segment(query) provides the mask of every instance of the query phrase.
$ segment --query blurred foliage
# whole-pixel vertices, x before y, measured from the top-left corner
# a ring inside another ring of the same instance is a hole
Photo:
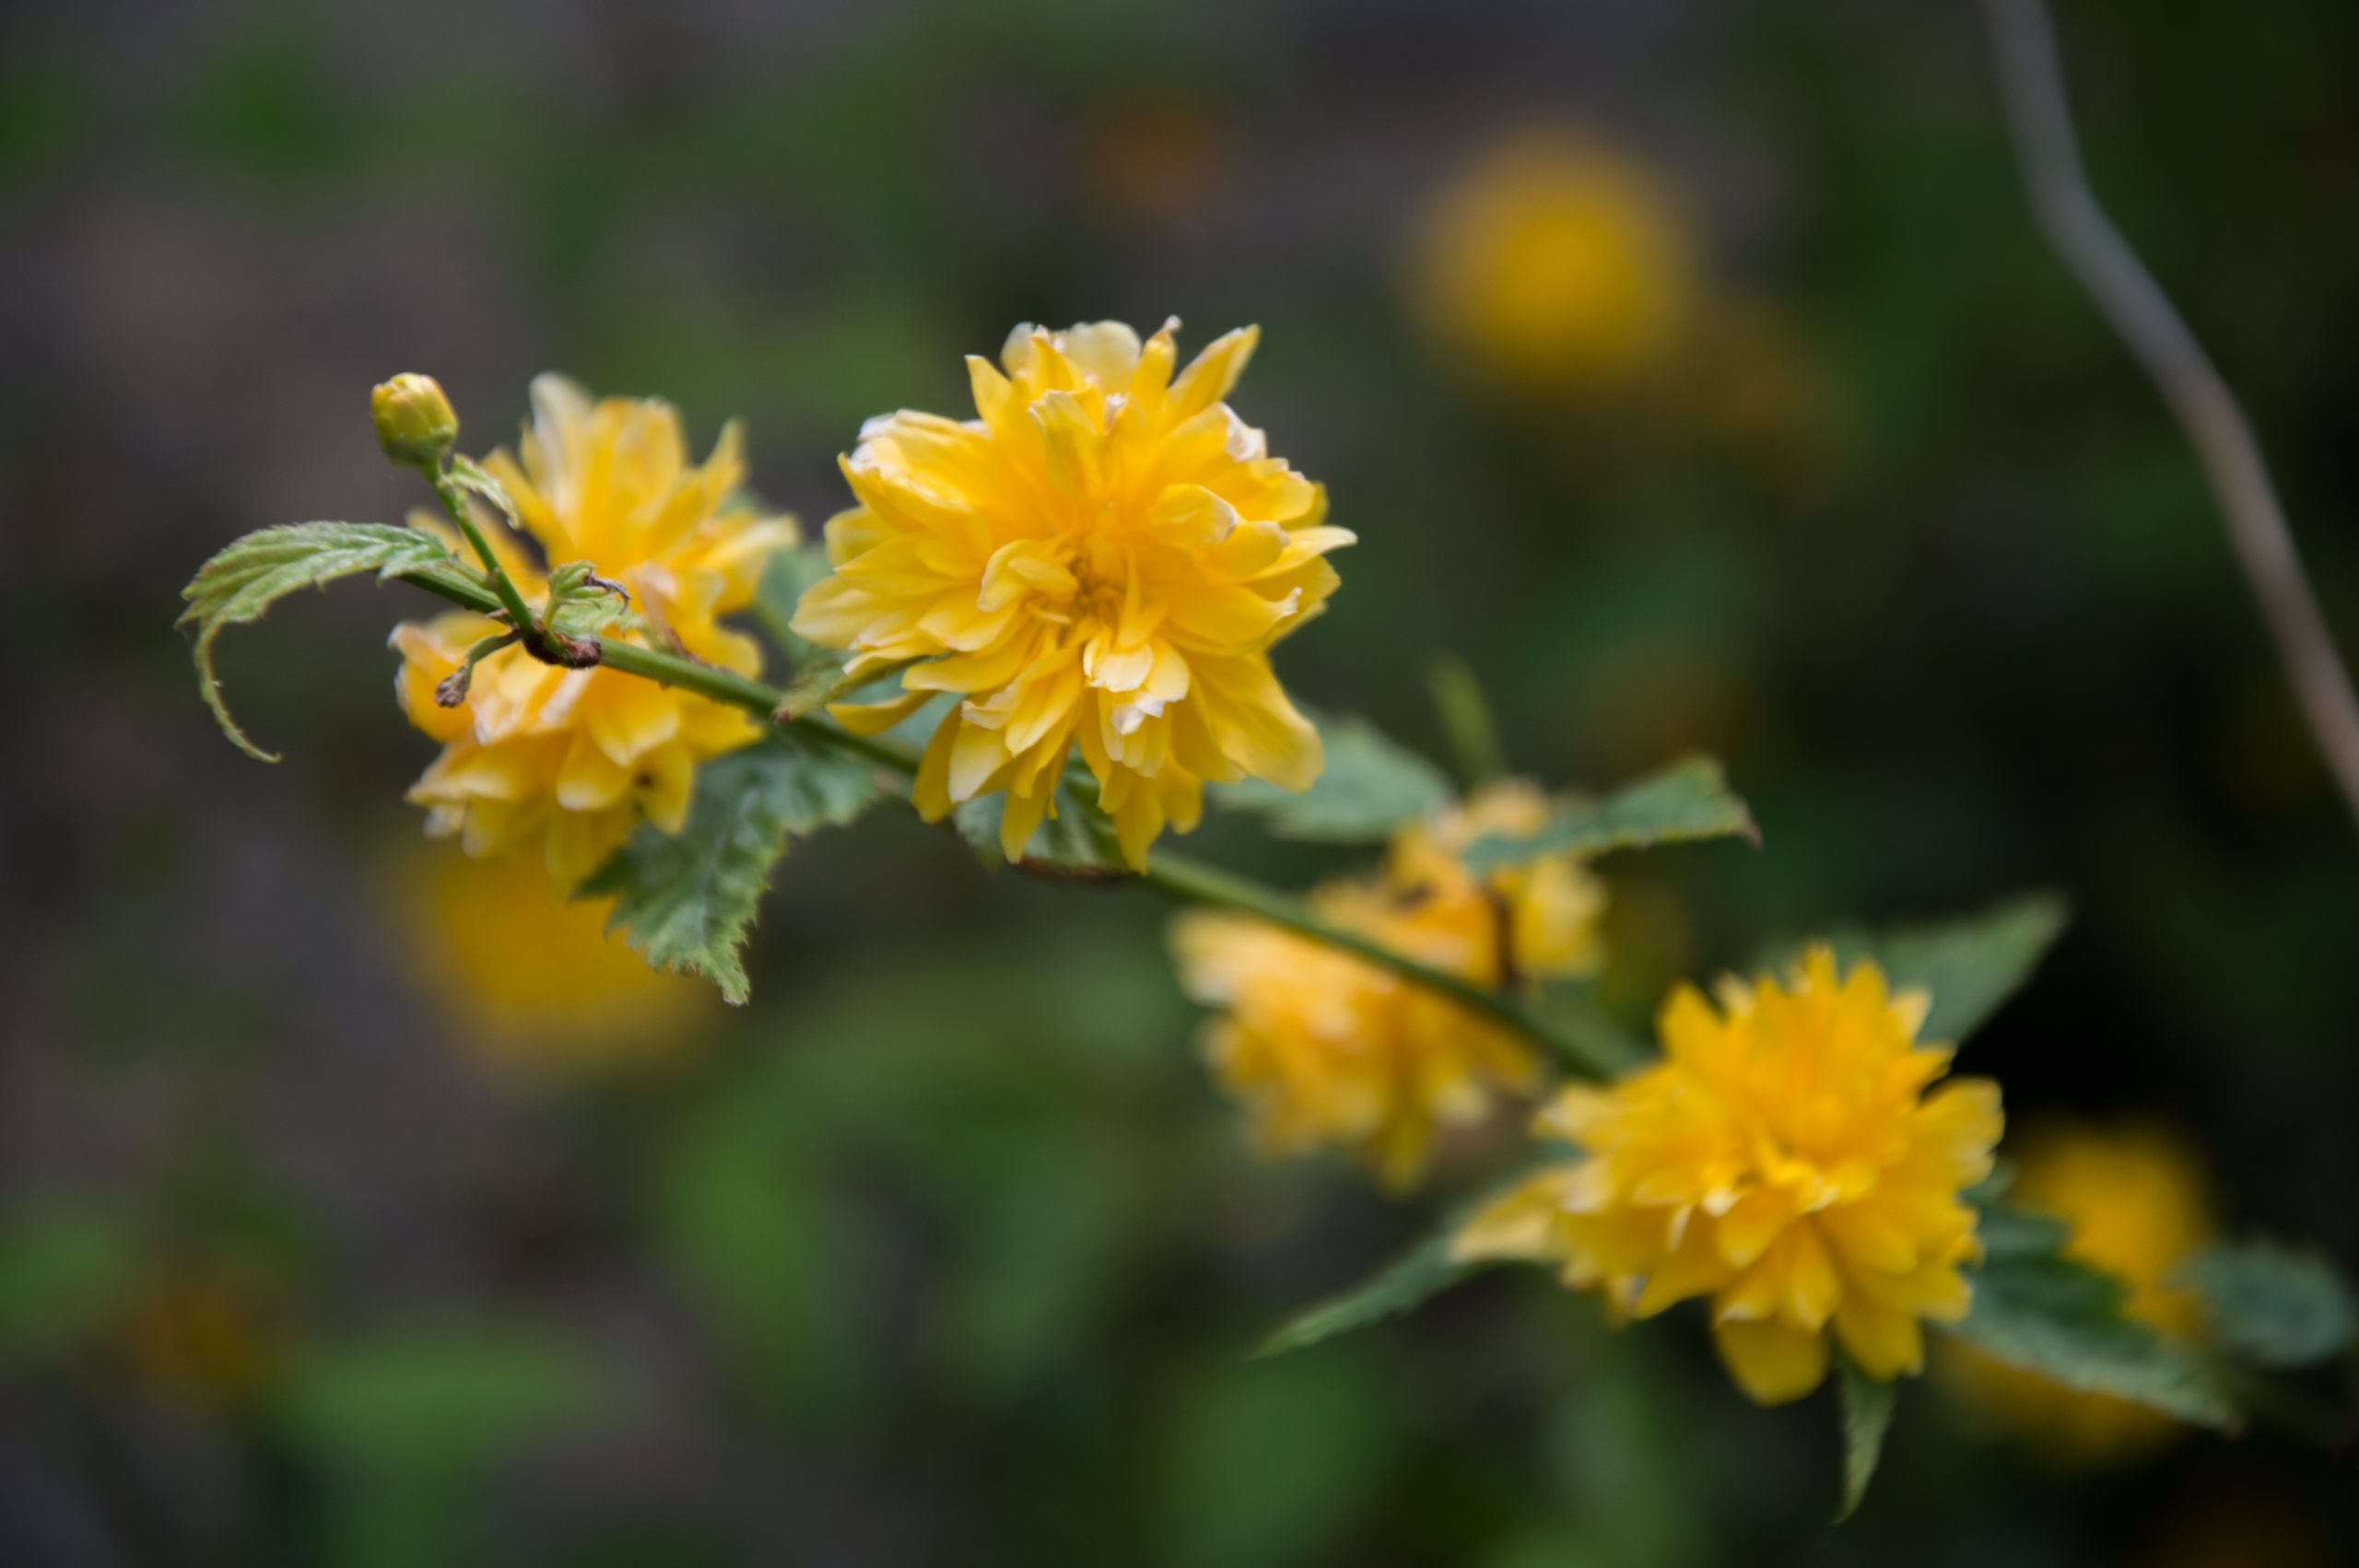
[[[488,1081],[460,1052],[370,891],[420,752],[384,697],[384,588],[299,596],[220,653],[277,771],[237,758],[187,696],[184,648],[160,633],[194,566],[244,529],[319,515],[393,520],[418,497],[382,473],[365,418],[368,385],[403,368],[440,375],[489,446],[544,368],[679,403],[699,444],[739,414],[764,496],[817,521],[845,500],[831,464],[870,414],[959,402],[961,365],[1020,320],[1261,322],[1267,345],[1243,397],[1360,533],[1332,614],[1284,650],[1289,685],[1435,756],[1449,755],[1424,677],[1443,649],[1481,676],[1512,769],[1598,788],[1708,748],[1757,813],[1764,850],[1708,845],[1617,868],[1602,1000],[1637,1028],[1670,979],[1749,960],[1766,934],[1897,928],[2039,885],[2072,899],[2072,931],[1960,1064],[2005,1082],[2011,1108],[2165,1113],[2206,1150],[2231,1226],[2359,1250],[2359,1071],[2345,988],[2359,851],[2298,726],[2189,457],[2138,373],[2029,228],[1966,6],[1081,5],[508,6],[227,0],[203,8],[29,6],[0,30],[0,537],[20,721],[6,790],[5,1225],[0,1225],[0,1538],[27,1563],[1129,1562],[1650,1568],[1715,1562],[2322,1565],[2353,1556],[2359,1516],[2349,1471],[2272,1435],[2183,1441],[2142,1468],[2065,1480],[1919,1396],[1899,1401],[1873,1493],[1837,1534],[1835,1397],[1780,1417],[1742,1405],[1685,1316],[1620,1336],[1541,1278],[1485,1277],[1403,1323],[1272,1362],[1243,1359],[1271,1325],[1397,1257],[1441,1211],[1381,1205],[1340,1165],[1254,1166],[1204,1082],[1144,897],[1042,888],[891,821],[797,845],[748,955],[757,1004],[673,1076],[527,1091]],[[2359,10],[2326,0],[2250,8],[2074,0],[2060,18],[2096,185],[2251,407],[2331,619],[2359,647],[2359,486],[2342,421],[2355,396]],[[1644,397],[1570,404],[1469,382],[1408,306],[1419,216],[1499,138],[1555,124],[1618,149],[1671,192],[1690,235],[1708,341]],[[274,1304],[259,1383],[206,1408],[171,1395],[135,1349],[143,1303],[216,1256]],[[1212,825],[1191,848],[1304,885],[1351,856]]]

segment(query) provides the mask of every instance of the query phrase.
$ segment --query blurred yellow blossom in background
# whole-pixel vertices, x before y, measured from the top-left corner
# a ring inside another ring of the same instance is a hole
[[[463,1044],[504,1068],[561,1072],[676,1057],[700,1035],[712,1017],[710,990],[694,979],[651,968],[624,941],[604,930],[608,906],[604,901],[567,902],[535,858],[521,854],[483,860],[440,854],[405,860],[389,878],[403,951]]]
[[[2064,1254],[2120,1277],[2130,1289],[2129,1312],[2175,1340],[2194,1340],[2204,1328],[2204,1311],[2197,1296],[2170,1283],[2174,1270],[2216,1237],[2210,1185],[2201,1156],[2178,1136],[2158,1124],[2135,1122],[2109,1128],[2066,1121],[2040,1125],[2008,1146],[2017,1175],[2008,1192],[2010,1201],[2062,1218],[2072,1229]],[[2049,1457],[2069,1464],[2088,1464],[2143,1455],[2181,1429],[2162,1412],[2108,1396],[2072,1390],[1959,1345],[1944,1358],[1943,1380],[1977,1411],[2025,1435]]]
[[[853,673],[905,664],[900,701],[830,711],[864,733],[898,720],[936,691],[962,695],[936,729],[916,780],[914,801],[929,822],[980,793],[1005,790],[1001,845],[1015,860],[1047,812],[1071,748],[1079,745],[1133,868],[1167,824],[1187,832],[1201,818],[1203,783],[1250,776],[1302,790],[1321,771],[1321,743],[1274,678],[1268,649],[1320,611],[1339,579],[1322,556],[1355,537],[1325,523],[1325,492],[1267,452],[1265,439],[1225,404],[1259,336],[1249,327],[1216,339],[1177,379],[1176,320],[1145,343],[1118,322],[1011,333],[1000,370],[978,356],[968,359],[980,419],[964,423],[908,410],[871,420],[843,470],[861,503],[827,525],[833,573],[804,594],[792,627],[817,644],[851,650]]]
[[[1976,1214],[1958,1193],[1988,1175],[2002,1124],[1996,1084],[1960,1078],[1927,1091],[1949,1068],[1951,1047],[1914,1043],[1931,1000],[1922,991],[1890,992],[1881,968],[1865,962],[1840,977],[1831,947],[1813,946],[1788,979],[1722,980],[1719,1009],[1684,984],[1665,1002],[1658,1025],[1665,1058],[1609,1087],[1567,1086],[1539,1113],[1535,1131],[1582,1148],[1585,1160],[1545,1169],[1473,1217],[1457,1238],[1460,1258],[1520,1258],[1557,1264],[1569,1286],[1601,1288],[1616,1316],[1650,1316],[1688,1297],[1710,1296],[1716,1346],[1743,1390],[1762,1404],[1799,1398],[1820,1384],[1829,1364],[1829,1328],[1863,1371],[1881,1380],[1922,1370],[1921,1317],[1954,1323],[1968,1310],[1971,1287],[1959,1267],[1980,1257]]]
[[[1670,194],[1644,166],[1607,147],[1562,131],[1532,131],[1506,138],[1483,154],[1434,200],[1423,218],[1414,252],[1413,296],[1417,314],[1435,337],[1478,373],[1519,391],[1617,387],[1668,365],[1683,349],[1699,311],[1700,288],[1687,238]]]
[[[1175,919],[1171,938],[1184,989],[1194,1000],[1222,1010],[1206,1026],[1204,1050],[1223,1088],[1244,1104],[1257,1144],[1275,1157],[1336,1145],[1355,1150],[1390,1190],[1406,1189],[1425,1176],[1438,1130],[1484,1118],[1499,1094],[1529,1091],[1538,1066],[1520,1037],[1445,997],[1335,949],[1247,917],[1197,910]],[[1602,886],[1572,857],[1550,857],[1522,870],[1477,880],[1457,857],[1482,834],[1532,832],[1546,818],[1547,800],[1536,786],[1520,779],[1503,781],[1396,836],[1379,879],[1332,883],[1313,891],[1309,902],[1322,917],[1432,966],[1488,988],[1510,979],[1586,974],[1602,956],[1596,930],[1605,904]]]
[[[461,612],[396,627],[392,641],[404,656],[395,692],[412,723],[446,746],[408,794],[428,810],[430,834],[459,837],[468,854],[484,858],[539,840],[549,874],[568,887],[604,862],[642,817],[673,833],[685,822],[697,763],[756,738],[757,723],[741,709],[604,668],[558,669],[513,646],[482,659],[460,704],[440,707],[435,688],[462,666],[469,647],[505,629],[490,618]],[[718,617],[751,603],[769,554],[796,541],[793,519],[758,515],[737,496],[744,471],[737,426],[728,425],[704,465],[690,467],[679,414],[660,400],[598,401],[561,376],[537,377],[520,462],[501,450],[485,466],[507,489],[550,566],[584,559],[628,590],[649,628],[629,634],[651,646],[668,646],[741,674],[758,674],[762,652],[754,639],[720,626]],[[487,530],[530,604],[542,604],[547,590],[509,534]],[[412,521],[456,542],[448,525],[417,513]],[[619,598],[609,634],[625,625]]]
[[[218,1412],[233,1409],[257,1395],[286,1361],[296,1339],[290,1309],[282,1293],[257,1271],[219,1258],[174,1261],[155,1270],[131,1300],[123,1328],[123,1347],[130,1370],[146,1391],[187,1409]]]

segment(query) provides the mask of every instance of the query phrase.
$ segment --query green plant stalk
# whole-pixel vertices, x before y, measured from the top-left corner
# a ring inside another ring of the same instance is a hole
[[[434,490],[442,506],[475,551],[496,595],[495,608],[508,616],[513,628],[522,636],[533,627],[530,611],[487,542],[467,506],[463,489],[455,480],[437,471],[428,475]]]
[[[1605,1059],[1586,1042],[1553,1026],[1513,994],[1485,989],[1410,958],[1320,918],[1301,902],[1248,879],[1169,852],[1156,852],[1139,880],[1173,898],[1233,909],[1356,955],[1490,1017],[1540,1045],[1583,1076],[1609,1079],[1627,1064]],[[912,778],[921,760],[911,751],[881,738],[862,737],[811,718],[780,720],[778,712],[787,695],[776,686],[682,656],[601,635],[593,638],[604,666],[757,712],[766,720]],[[498,594],[463,570],[439,565],[398,575],[416,585],[478,613],[489,614],[502,607]]]
[[[1605,1059],[1584,1042],[1556,1029],[1508,992],[1487,989],[1404,956],[1360,934],[1324,920],[1299,901],[1230,872],[1167,851],[1155,852],[1141,880],[1177,898],[1228,908],[1266,921],[1366,960],[1477,1011],[1543,1046],[1583,1076],[1603,1080],[1616,1075],[1625,1064]]]

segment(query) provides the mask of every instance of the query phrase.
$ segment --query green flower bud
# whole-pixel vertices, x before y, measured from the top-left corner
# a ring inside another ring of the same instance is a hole
[[[441,388],[430,376],[404,372],[372,389],[371,410],[377,437],[387,458],[397,465],[434,470],[454,441],[458,431],[458,419]]]

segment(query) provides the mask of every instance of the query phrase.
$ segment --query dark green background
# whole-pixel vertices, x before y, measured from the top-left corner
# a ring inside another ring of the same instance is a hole
[[[530,1093],[487,1082],[405,983],[378,868],[416,821],[398,796],[430,751],[387,701],[386,625],[426,606],[409,591],[346,586],[229,639],[223,673],[276,770],[246,762],[211,731],[170,626],[180,583],[236,532],[303,517],[391,518],[424,498],[374,454],[366,388],[400,369],[442,377],[476,451],[509,435],[535,370],[678,402],[699,442],[742,414],[760,489],[815,525],[845,499],[831,464],[866,415],[900,405],[962,412],[961,363],[1020,320],[1262,324],[1265,347],[1235,400],[1359,533],[1331,614],[1283,651],[1291,687],[1438,751],[1423,674],[1438,650],[1462,653],[1492,692],[1517,766],[1599,785],[1696,744],[1722,752],[1766,842],[1668,852],[1616,869],[1614,1004],[1641,1018],[1664,982],[1834,920],[1944,914],[2043,883],[2070,892],[2081,919],[2042,976],[1964,1058],[2005,1081],[2013,1112],[2158,1113],[2203,1147],[2234,1223],[2357,1246],[2359,842],[2308,749],[2184,442],[2026,222],[1966,1],[1027,3],[187,5],[19,5],[0,26],[0,544],[10,713],[0,784],[0,1555],[12,1563],[1410,1565],[1651,1568],[1690,1563],[2331,1563],[2359,1551],[2349,1469],[2271,1437],[2190,1440],[2126,1473],[2059,1478],[1907,1389],[1879,1490],[1837,1534],[1832,1403],[1758,1413],[1731,1392],[1687,1315],[1618,1336],[1538,1278],[1486,1280],[1402,1324],[1273,1364],[1240,1359],[1266,1326],[1384,1258],[1429,1212],[1379,1202],[1341,1165],[1252,1163],[1194,1058],[1151,900],[1027,885],[887,813],[791,858],[753,951],[757,996],[693,1070],[660,1082]],[[2331,619],[2358,641],[2359,13],[2341,1],[2073,0],[2061,19],[2095,182],[2254,414]],[[1685,205],[1719,287],[1775,302],[1831,390],[1801,469],[1637,412],[1499,397],[1462,384],[1410,329],[1401,266],[1420,205],[1493,135],[1540,120],[1596,128],[1652,161]],[[292,1348],[278,1379],[227,1409],[188,1410],[137,1386],[108,1325],[159,1270],[224,1260],[266,1284]],[[1332,862],[1216,823],[1202,852],[1297,883]],[[1108,171],[1176,144],[1182,176],[1144,201]]]

